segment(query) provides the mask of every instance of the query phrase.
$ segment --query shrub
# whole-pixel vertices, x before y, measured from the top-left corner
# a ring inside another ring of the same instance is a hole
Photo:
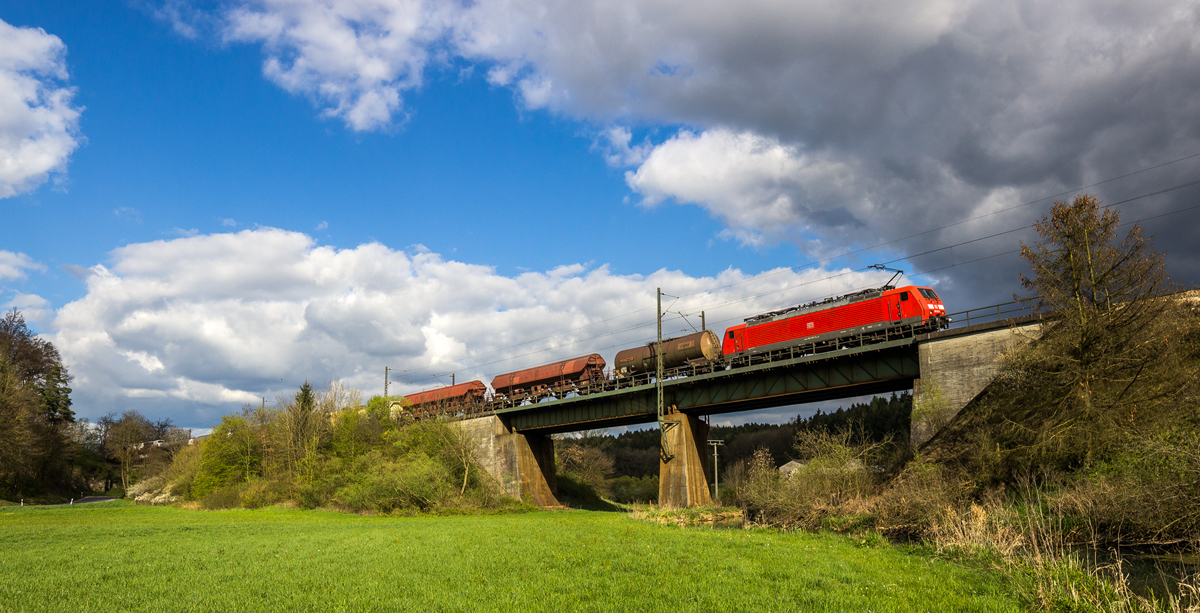
[[[200,505],[202,509],[209,510],[215,510],[237,508],[241,506],[241,494],[244,486],[240,484],[235,484],[215,489],[205,494],[200,500]]]
[[[1087,473],[1075,479],[1055,501],[1055,506],[1064,512],[1081,516],[1096,533],[1092,537],[1108,542],[1185,541],[1200,541],[1200,433],[1185,427],[1177,427],[1136,439],[1129,447]]]
[[[127,493],[136,503],[160,505],[167,504],[178,501],[178,497],[171,494],[170,485],[164,475],[156,475],[141,480],[130,486]]]
[[[226,415],[203,444],[199,466],[192,483],[192,494],[199,499],[220,488],[247,481],[260,473],[262,461],[262,447],[259,434],[253,429],[245,418],[239,415]]]
[[[456,479],[444,464],[421,452],[410,453],[402,461],[391,461],[376,452],[365,455],[356,465],[352,482],[339,489],[334,496],[334,501],[353,511],[388,512],[399,509],[426,510],[445,505],[459,494],[454,485]]]
[[[183,446],[175,455],[171,464],[163,474],[172,495],[187,500],[192,500],[192,486],[199,471],[203,445]]]
[[[634,477],[622,476],[611,481],[610,486],[613,500],[623,503],[634,503],[641,502],[652,503],[657,502],[659,490],[659,476]]]
[[[287,484],[269,479],[257,478],[251,480],[239,490],[239,500],[240,506],[251,509],[260,508],[276,504],[286,499],[288,491]]]
[[[939,464],[928,462],[919,457],[912,461],[895,477],[890,481],[875,505],[876,525],[879,530],[891,535],[924,536],[947,517],[956,513],[967,501],[971,492],[971,483]]]

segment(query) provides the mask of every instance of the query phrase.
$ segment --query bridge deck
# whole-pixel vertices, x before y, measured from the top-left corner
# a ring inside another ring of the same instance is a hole
[[[664,404],[687,414],[712,414],[749,410],[906,389],[920,373],[915,338],[910,337],[836,352],[810,355],[706,372],[663,380]],[[651,422],[657,420],[656,385],[651,383],[504,408],[494,410],[513,430],[528,432],[554,432]]]
[[[913,380],[920,377],[919,345],[924,342],[974,334],[1034,321],[1035,316],[1024,315],[1003,305],[979,309],[983,314],[981,323],[956,322],[960,327],[821,353],[805,353],[805,347],[794,347],[756,357],[750,365],[731,367],[719,364],[699,367],[684,367],[668,372],[663,383],[665,406],[693,416],[751,410],[911,389]],[[656,388],[651,375],[641,375],[637,378],[605,379],[557,397],[549,395],[518,400],[495,399],[465,410],[449,411],[463,417],[491,414],[499,416],[512,430],[531,433],[550,433],[652,422],[657,419]]]

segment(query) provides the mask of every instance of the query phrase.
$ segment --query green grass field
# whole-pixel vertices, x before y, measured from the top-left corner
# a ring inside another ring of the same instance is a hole
[[[376,518],[326,512],[273,509],[208,512],[137,506],[116,502],[70,507],[0,507],[0,611],[302,611],[881,611],[1018,610],[999,577],[890,547],[861,547],[842,536],[658,526],[615,513],[564,511],[492,516]]]

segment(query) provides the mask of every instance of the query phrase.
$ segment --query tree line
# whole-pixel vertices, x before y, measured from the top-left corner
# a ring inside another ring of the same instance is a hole
[[[174,450],[189,440],[191,431],[176,428],[170,419],[152,421],[136,411],[106,414],[94,423],[76,417],[72,404],[70,383],[73,379],[59,352],[50,341],[39,337],[30,329],[22,314],[16,308],[0,317],[0,498],[57,501],[92,492],[106,492],[119,485],[121,492],[143,471],[169,463]],[[164,446],[145,446],[146,441],[163,440]]]

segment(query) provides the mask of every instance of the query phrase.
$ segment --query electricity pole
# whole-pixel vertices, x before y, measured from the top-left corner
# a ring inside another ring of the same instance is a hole
[[[384,397],[387,397],[388,393],[388,375],[389,367],[385,367],[385,376],[384,393]]]
[[[663,385],[662,338],[662,308],[661,303],[662,293],[661,288],[657,288],[657,332],[656,355],[656,375],[657,415],[660,428],[662,451],[663,456],[667,461],[673,458],[666,435],[667,424],[664,420]]]
[[[718,498],[718,469],[717,465],[718,459],[718,447],[723,445],[725,443],[720,440],[708,440],[707,442],[713,449],[713,499],[715,502]]]

